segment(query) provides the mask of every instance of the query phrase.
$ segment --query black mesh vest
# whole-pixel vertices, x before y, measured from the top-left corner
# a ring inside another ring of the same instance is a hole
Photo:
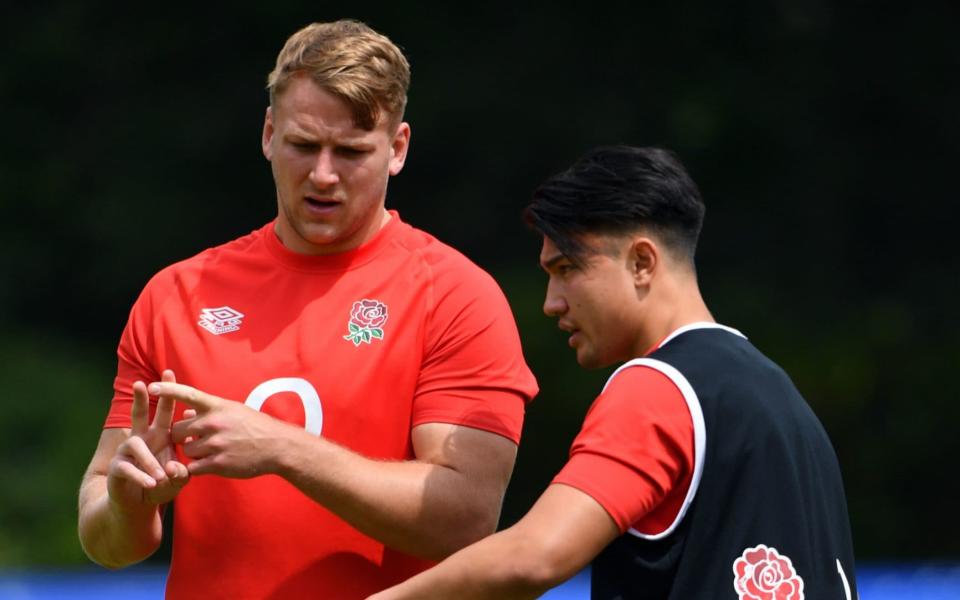
[[[624,599],[739,600],[741,591],[783,585],[796,591],[789,600],[840,600],[857,598],[852,544],[846,502],[837,458],[824,429],[785,372],[734,331],[712,326],[693,327],[682,331],[640,362],[679,374],[689,385],[702,411],[705,446],[701,478],[688,510],[672,532],[659,539],[646,539],[628,532],[613,542],[592,562],[592,598],[603,600]]]

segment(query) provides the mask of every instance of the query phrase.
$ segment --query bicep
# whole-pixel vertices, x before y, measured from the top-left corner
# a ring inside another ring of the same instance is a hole
[[[513,442],[499,435],[469,427],[439,423],[430,423],[415,427],[411,432],[416,462],[428,466],[420,483],[420,517],[447,540],[445,548],[438,556],[444,556],[493,533],[496,529],[507,485],[511,475],[517,448]]]
[[[512,441],[498,434],[469,427],[443,423],[428,423],[414,427],[411,434],[414,453],[417,460],[449,469],[462,477],[464,493],[485,495],[490,494],[497,496],[497,510],[511,475],[517,452],[517,445]]]

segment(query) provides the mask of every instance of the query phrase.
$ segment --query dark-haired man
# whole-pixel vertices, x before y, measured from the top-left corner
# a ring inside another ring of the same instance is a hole
[[[540,263],[549,276],[544,312],[558,318],[581,365],[590,368],[622,363],[591,407],[565,466],[529,512],[516,525],[460,551],[436,567],[374,598],[533,598],[570,577],[592,561],[592,597],[596,599],[852,599],[856,593],[852,545],[840,470],[827,434],[784,372],[752,346],[739,331],[715,323],[699,291],[693,257],[705,210],[698,189],[677,160],[664,150],[620,146],[595,150],[539,187],[525,218],[544,237]]]

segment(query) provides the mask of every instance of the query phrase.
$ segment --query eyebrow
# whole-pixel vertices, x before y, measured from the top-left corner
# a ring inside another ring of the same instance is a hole
[[[544,270],[548,270],[554,266],[557,263],[563,260],[568,260],[567,256],[561,253],[559,253],[544,261],[541,262],[541,266]]]
[[[329,143],[333,145],[344,146],[354,146],[369,145],[373,143],[365,139],[361,136],[353,137],[342,137],[330,138],[316,135],[301,129],[291,130],[286,132],[285,139],[293,138],[302,140],[313,143]]]

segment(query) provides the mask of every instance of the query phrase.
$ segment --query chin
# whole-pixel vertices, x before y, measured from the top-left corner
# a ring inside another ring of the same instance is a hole
[[[576,358],[577,361],[580,366],[586,369],[594,369],[603,367],[604,365],[600,363],[595,356],[593,356],[588,353],[578,351]]]
[[[608,367],[619,361],[608,357],[599,356],[593,353],[577,351],[577,361],[580,366],[586,369],[600,369]]]

